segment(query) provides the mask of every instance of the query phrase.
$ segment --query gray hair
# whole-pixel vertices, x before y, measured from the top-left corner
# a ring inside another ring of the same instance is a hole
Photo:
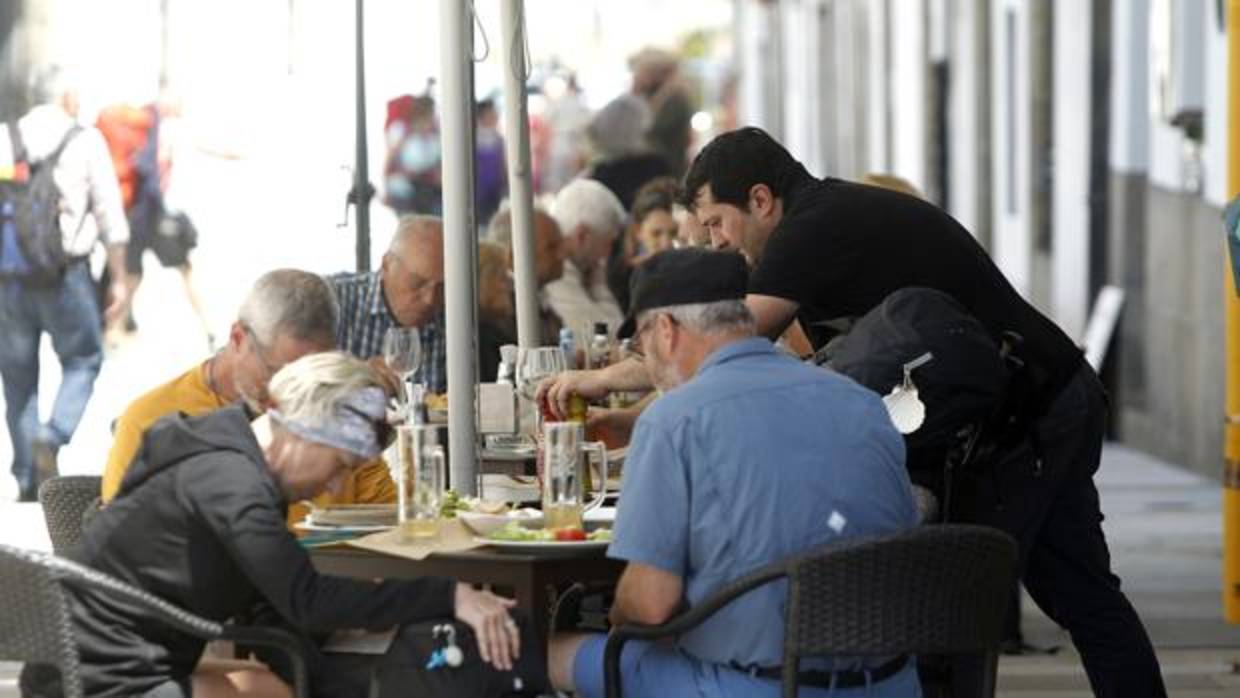
[[[315,423],[333,416],[360,391],[373,387],[382,388],[383,384],[375,370],[364,361],[340,350],[308,354],[284,366],[270,380],[268,391],[283,419],[290,422]]]
[[[513,230],[512,213],[508,199],[504,199],[497,210],[488,223],[486,233],[486,240],[502,246],[506,249],[512,249],[512,236]],[[553,218],[542,206],[534,205],[532,212],[532,222],[535,227],[540,217]]]
[[[299,340],[319,342],[326,346],[334,346],[339,314],[338,305],[330,285],[321,276],[299,269],[279,269],[264,274],[256,282],[240,308],[238,320],[252,331],[260,344],[270,346],[278,335],[287,335]]]
[[[32,71],[29,83],[29,91],[31,102],[36,105],[53,104],[67,93],[73,90],[72,78],[69,72],[64,66],[57,64],[46,64]]]
[[[587,126],[586,133],[595,149],[604,157],[613,157],[640,152],[647,148],[645,134],[652,121],[652,113],[648,104],[640,98],[630,94],[625,94],[612,100],[597,113]]]
[[[595,180],[582,178],[574,180],[561,189],[553,202],[550,213],[559,226],[563,235],[567,237],[575,233],[579,226],[584,225],[596,235],[614,236],[620,232],[626,221],[626,214],[620,201],[607,187]]]
[[[649,309],[639,314],[637,326],[640,326],[653,316],[662,313],[666,313],[672,316],[676,322],[694,333],[709,335],[728,333],[754,334],[756,330],[755,318],[743,300],[736,299],[703,303],[675,305]]]

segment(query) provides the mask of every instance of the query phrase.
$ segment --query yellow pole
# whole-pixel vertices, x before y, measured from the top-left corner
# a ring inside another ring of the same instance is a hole
[[[1226,419],[1224,429],[1223,535],[1222,597],[1224,617],[1227,622],[1240,624],[1240,300],[1237,296],[1233,274],[1230,267],[1225,271],[1226,315],[1225,322],[1226,344]],[[1226,34],[1228,45],[1228,79],[1227,198],[1228,202],[1240,193],[1240,0],[1228,0],[1226,11]]]

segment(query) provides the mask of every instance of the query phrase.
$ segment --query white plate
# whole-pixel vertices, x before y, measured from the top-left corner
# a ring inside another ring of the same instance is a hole
[[[593,540],[575,541],[517,541],[495,540],[489,538],[475,537],[475,541],[482,544],[513,552],[522,553],[544,554],[548,553],[567,554],[584,551],[605,549],[611,541],[597,541]]]
[[[296,530],[322,532],[355,533],[369,533],[389,530],[395,527],[390,525],[339,525],[317,524],[306,520],[296,522],[293,526]]]
[[[544,521],[544,514],[540,511],[528,508],[502,514],[490,514],[482,512],[468,511],[457,511],[457,517],[478,535],[485,536],[513,521],[517,522],[527,528],[541,528]]]

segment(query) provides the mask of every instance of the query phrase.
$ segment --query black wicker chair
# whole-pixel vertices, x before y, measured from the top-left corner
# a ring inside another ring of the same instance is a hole
[[[294,695],[300,698],[309,697],[307,668],[299,639],[288,632],[274,628],[234,626],[201,618],[110,576],[65,559],[44,553],[0,545],[0,659],[51,665],[59,669],[64,698],[78,698],[84,696],[79,673],[79,658],[71,624],[65,586],[74,586],[120,597],[145,609],[151,620],[207,640],[225,639],[250,645],[276,648],[287,655],[292,666]]]
[[[765,567],[725,587],[710,598],[660,626],[624,625],[612,629],[605,648],[605,685],[608,698],[621,697],[619,661],[624,643],[630,639],[652,639],[683,634],[747,591],[783,577],[789,581],[782,672],[783,696],[796,696],[799,660],[803,657],[834,655],[888,656],[906,654],[974,655],[982,658],[981,667],[968,678],[972,685],[962,685],[964,676],[953,682],[952,696],[992,696],[1003,618],[1016,569],[1017,546],[1009,536],[995,529],[962,525],[925,526],[895,535],[843,541],[802,556]]]
[[[100,476],[60,476],[51,478],[41,484],[38,493],[54,552],[58,555],[64,555],[80,540],[84,520],[99,509],[101,481]]]

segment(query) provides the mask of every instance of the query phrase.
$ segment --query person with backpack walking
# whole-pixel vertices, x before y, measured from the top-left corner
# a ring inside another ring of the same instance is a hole
[[[57,451],[72,438],[89,400],[104,357],[96,291],[87,259],[97,242],[105,245],[112,274],[111,300],[104,317],[116,317],[125,305],[124,258],[129,234],[116,177],[106,146],[98,130],[77,124],[78,98],[64,70],[53,65],[36,72],[31,88],[33,108],[15,123],[0,131],[0,329],[0,378],[3,382],[7,425],[13,452],[12,473],[17,480],[20,501],[36,501],[39,482],[57,473]],[[42,334],[48,334],[62,367],[62,378],[48,422],[41,422],[38,413],[39,347]]]
[[[1012,350],[1022,366],[1021,403],[1007,414],[1019,427],[959,490],[953,508],[962,520],[995,526],[1011,534],[1021,544],[1021,579],[1040,609],[1068,631],[1079,652],[1094,693],[1099,696],[1166,696],[1159,664],[1146,631],[1112,571],[1094,475],[1099,466],[1108,406],[1102,385],[1080,351],[1059,327],[1024,300],[968,231],[938,207],[906,194],[831,178],[815,179],[784,147],[759,128],[744,128],[717,136],[694,159],[682,186],[683,201],[709,231],[715,248],[742,253],[752,269],[746,303],[756,319],[758,333],[775,338],[796,318],[819,350],[831,339],[835,321],[866,315],[897,290],[918,286],[943,292],[979,321],[997,342],[1008,336],[1019,337]],[[571,394],[594,400],[610,390],[638,390],[652,383],[646,367],[632,359],[595,372],[569,372],[544,382],[538,391],[555,413],[564,414]]]

